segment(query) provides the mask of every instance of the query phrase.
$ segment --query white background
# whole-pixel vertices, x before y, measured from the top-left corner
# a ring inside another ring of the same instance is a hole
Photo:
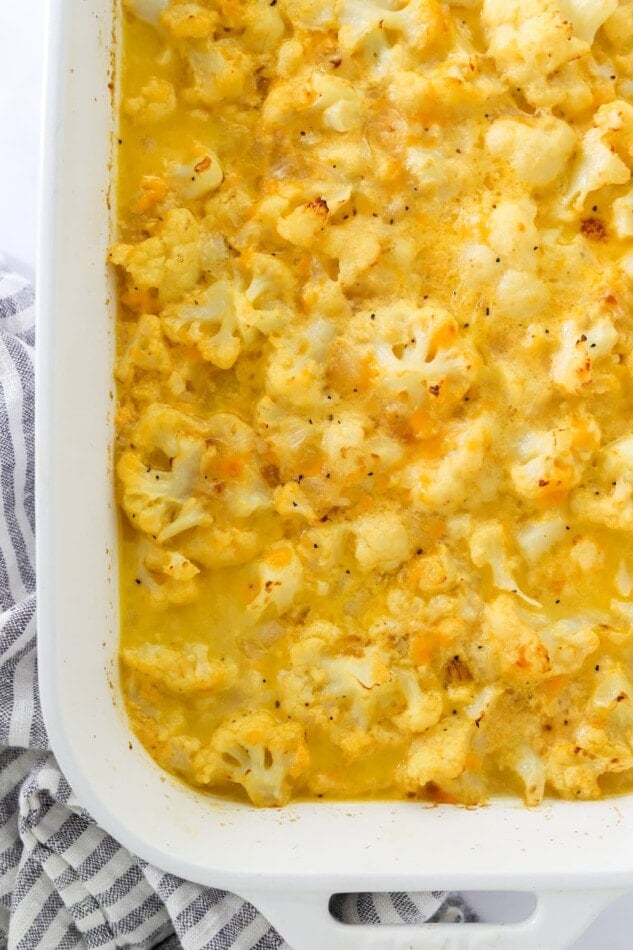
[[[0,253],[26,276],[33,279],[35,275],[35,262],[38,164],[39,160],[40,90],[43,67],[44,33],[44,0],[0,0]],[[574,950],[630,950],[633,946],[633,894],[619,900],[597,920],[587,933],[575,945]],[[522,902],[479,895],[474,901],[478,910],[489,919],[503,920],[512,906],[520,907]]]

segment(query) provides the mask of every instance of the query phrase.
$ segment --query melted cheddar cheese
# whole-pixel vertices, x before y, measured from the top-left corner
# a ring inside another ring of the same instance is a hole
[[[281,805],[293,797],[405,797],[471,803],[508,793],[536,805],[545,794],[586,800],[633,787],[633,3],[627,0],[212,0],[124,0],[118,160],[118,236],[109,256],[119,273],[116,445],[116,490],[121,509],[121,677],[133,729],[160,765],[201,789],[246,794],[257,805]]]

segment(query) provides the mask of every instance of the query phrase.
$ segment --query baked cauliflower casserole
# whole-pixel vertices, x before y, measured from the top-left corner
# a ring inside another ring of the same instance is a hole
[[[159,764],[198,788],[247,796],[255,805],[282,805],[293,797],[391,797],[474,804],[508,793],[534,806],[546,795],[587,800],[633,787],[633,1],[615,0],[124,0],[118,157],[118,238],[109,255],[119,274],[116,441],[116,485],[121,511],[122,684],[134,731]]]

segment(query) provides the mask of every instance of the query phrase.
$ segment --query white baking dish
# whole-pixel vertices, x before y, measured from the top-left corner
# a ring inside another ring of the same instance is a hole
[[[497,947],[553,950],[569,945],[607,902],[633,884],[633,796],[599,803],[550,803],[534,810],[503,802],[476,810],[409,803],[297,804],[281,810],[259,810],[198,795],[161,772],[131,735],[119,701],[116,655],[118,632],[116,541],[110,465],[112,395],[113,315],[105,258],[111,224],[108,203],[113,117],[110,88],[113,23],[112,0],[51,0],[48,79],[39,270],[38,462],[38,547],[40,682],[46,722],[56,755],[79,797],[95,818],[124,844],[164,868],[195,881],[233,890],[254,901],[296,950],[326,950],[351,947]],[[334,921],[328,913],[328,897],[339,890],[438,889],[525,889],[539,893],[535,913],[522,924],[372,928],[347,927]]]

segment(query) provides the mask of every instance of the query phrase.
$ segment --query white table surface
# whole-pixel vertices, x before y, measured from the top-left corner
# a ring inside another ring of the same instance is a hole
[[[40,118],[41,114],[40,93],[44,40],[44,0],[20,0],[19,4],[0,1],[0,252],[29,278],[33,279],[35,271],[38,160]],[[574,946],[573,950],[630,950],[633,945],[633,893],[620,899],[598,918],[589,930]],[[480,913],[488,919],[502,919],[509,906],[508,899],[478,895],[473,902]]]

